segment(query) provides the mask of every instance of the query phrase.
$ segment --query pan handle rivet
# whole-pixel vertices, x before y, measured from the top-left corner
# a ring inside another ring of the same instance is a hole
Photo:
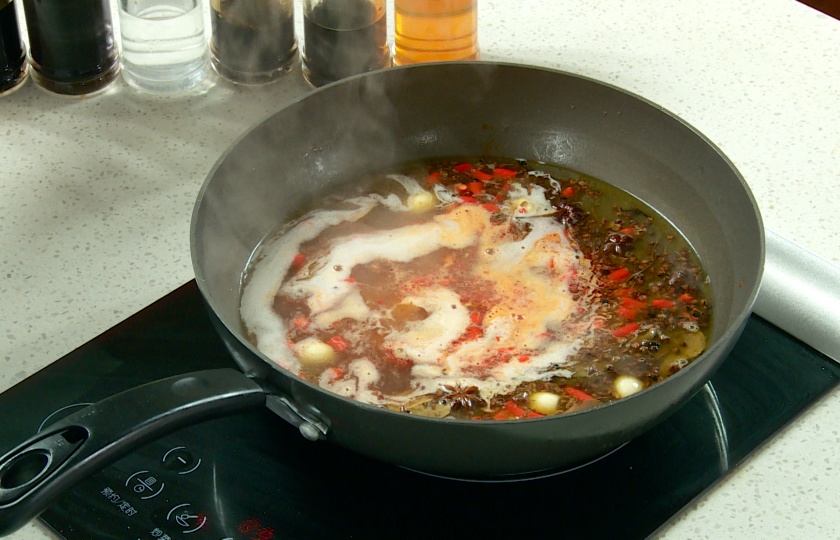
[[[307,422],[302,422],[299,426],[299,430],[303,437],[311,441],[316,441],[320,439],[321,433],[318,428],[311,424]]]

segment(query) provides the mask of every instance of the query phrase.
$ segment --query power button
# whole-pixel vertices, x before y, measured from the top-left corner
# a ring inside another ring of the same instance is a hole
[[[194,472],[201,465],[201,459],[195,456],[184,446],[179,446],[170,449],[163,455],[162,460],[163,467],[167,470],[175,472],[180,475],[184,475]]]

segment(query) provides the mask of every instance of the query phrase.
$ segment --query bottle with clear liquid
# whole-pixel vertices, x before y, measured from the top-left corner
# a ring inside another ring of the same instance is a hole
[[[400,65],[427,62],[464,60],[473,60],[478,58],[477,0],[394,0],[395,12],[394,63]]]
[[[21,86],[26,81],[27,67],[26,58],[17,21],[14,0],[0,0],[0,96],[13,91]]]

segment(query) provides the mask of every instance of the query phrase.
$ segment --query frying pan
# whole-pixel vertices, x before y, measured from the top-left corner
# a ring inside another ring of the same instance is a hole
[[[341,81],[309,94],[272,115],[240,137],[215,165],[199,193],[192,220],[191,247],[196,279],[214,324],[240,369],[203,371],[160,381],[111,397],[52,425],[0,459],[0,535],[10,532],[43,510],[63,489],[149,440],[201,419],[265,405],[313,440],[324,439],[370,457],[431,474],[470,479],[505,479],[576,466],[613,450],[659,422],[690,398],[711,376],[739,337],[757,294],[764,261],[764,234],[760,215],[748,186],[730,161],[703,135],[657,105],[617,88],[581,76],[540,68],[500,63],[468,62],[411,66],[375,72]],[[282,222],[326,189],[355,179],[364,173],[427,158],[459,155],[506,156],[556,164],[608,181],[647,202],[680,229],[698,253],[711,280],[714,322],[709,346],[700,358],[663,382],[630,397],[585,411],[536,419],[481,422],[425,418],[365,405],[326,391],[276,366],[248,341],[238,317],[242,273],[256,246]]]

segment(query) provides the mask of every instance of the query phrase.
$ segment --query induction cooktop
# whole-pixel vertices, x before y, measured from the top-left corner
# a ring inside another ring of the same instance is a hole
[[[378,462],[323,441],[312,442],[267,409],[238,414],[193,425],[148,444],[70,489],[38,518],[65,540],[124,540],[172,539],[218,540],[432,538],[525,538],[538,535],[559,538],[643,538],[656,532],[839,381],[840,365],[755,314],[751,316],[740,340],[712,379],[689,402],[654,428],[615,451],[583,467],[516,482],[472,482],[438,478]],[[167,376],[214,367],[236,367],[211,324],[194,280],[0,395],[0,454],[72,411],[120,391]]]

